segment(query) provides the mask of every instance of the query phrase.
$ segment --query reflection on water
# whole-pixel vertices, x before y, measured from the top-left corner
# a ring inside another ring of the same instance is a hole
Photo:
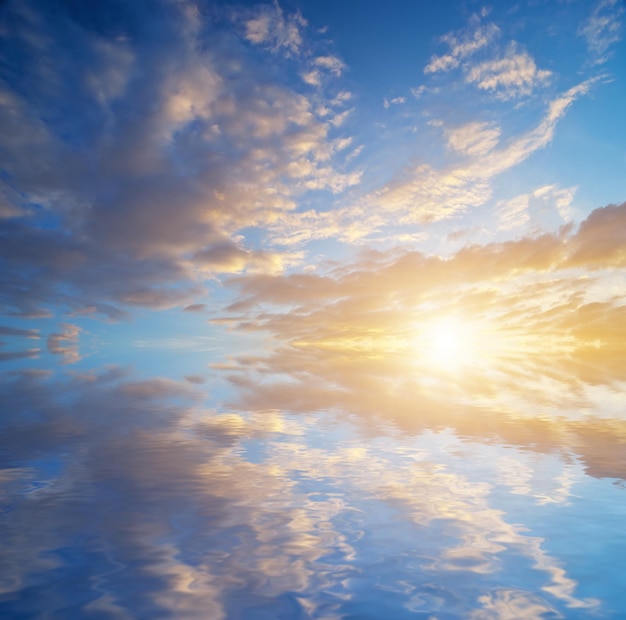
[[[620,384],[568,383],[559,407],[555,398],[515,398],[513,388],[501,403],[474,394],[473,404],[461,396],[459,376],[447,400],[435,397],[443,379],[398,372],[394,358],[354,357],[350,365],[333,366],[333,356],[303,346],[288,353],[277,351],[264,358],[236,358],[212,371],[211,381],[226,376],[235,389],[225,402],[213,398],[201,372],[186,379],[147,378],[113,366],[89,373],[6,371],[2,378],[0,612],[2,618],[326,618],[465,618],[480,619],[624,617],[626,610],[620,587],[625,582],[626,462],[626,420],[621,409]],[[290,370],[280,362],[295,353],[302,357]]]

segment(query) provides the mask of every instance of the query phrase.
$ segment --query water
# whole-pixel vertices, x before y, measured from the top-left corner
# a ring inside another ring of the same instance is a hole
[[[110,366],[79,374],[62,369],[6,371],[2,378],[0,612],[2,618],[106,619],[199,618],[489,619],[626,617],[626,564],[626,488],[626,424],[616,383],[586,387],[595,394],[576,406],[573,397],[556,405],[547,392],[516,396],[526,407],[513,408],[503,389],[491,402],[468,389],[462,396],[453,377],[455,398],[426,397],[424,383],[407,380],[401,385],[389,375],[355,384],[358,368],[330,384],[293,372],[246,383],[240,372],[204,371],[207,381],[142,376],[139,371]],[[215,398],[215,384],[231,381],[228,395]]]

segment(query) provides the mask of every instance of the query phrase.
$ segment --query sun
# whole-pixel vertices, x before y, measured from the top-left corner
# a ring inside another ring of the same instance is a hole
[[[420,326],[417,345],[419,357],[428,363],[436,365],[440,369],[456,370],[472,363],[480,356],[480,337],[476,326],[457,317],[452,316],[430,321]]]

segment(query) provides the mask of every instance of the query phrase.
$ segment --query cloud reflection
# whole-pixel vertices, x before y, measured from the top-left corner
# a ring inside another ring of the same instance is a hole
[[[245,461],[237,449],[240,442],[286,430],[267,418],[258,426],[235,416],[213,416],[199,407],[199,394],[186,383],[158,380],[133,381],[122,371],[113,369],[98,376],[75,377],[58,386],[28,375],[5,378],[5,395],[12,415],[4,422],[2,445],[4,490],[11,518],[4,523],[2,572],[6,575],[4,609],[10,614],[67,613],[111,613],[172,616],[177,618],[234,617],[249,608],[266,607],[279,615],[288,601],[281,602],[281,592],[305,591],[341,565],[327,566],[321,559],[339,536],[330,529],[318,530],[319,516],[326,510],[324,501],[303,510],[303,496],[296,491],[283,468]],[[56,582],[54,600],[48,594],[51,581]],[[236,591],[247,591],[245,599],[237,601]]]
[[[499,436],[499,443],[459,426],[455,433],[426,429],[424,420],[403,427],[398,419],[379,420],[376,432],[365,441],[362,417],[348,419],[324,413],[287,414],[287,406],[256,412],[214,410],[198,382],[135,378],[127,371],[114,367],[96,374],[73,374],[59,380],[39,373],[4,373],[2,387],[8,414],[2,423],[1,447],[3,601],[0,606],[4,614],[79,616],[209,618],[255,617],[260,614],[342,618],[370,599],[375,618],[396,603],[396,613],[447,609],[443,602],[434,607],[428,592],[434,582],[456,596],[465,616],[492,617],[496,610],[594,608],[599,602],[577,594],[578,584],[565,563],[546,550],[541,536],[532,533],[498,502],[498,490],[512,484],[518,493],[543,505],[533,479],[549,470]],[[493,588],[493,581],[505,584],[520,565],[542,585],[536,593]],[[558,454],[551,455],[555,476],[577,486],[586,475]],[[507,458],[523,472],[519,484],[512,469],[505,481],[500,478]],[[503,460],[468,455],[473,450],[500,450]],[[477,481],[469,462],[489,468]],[[469,581],[462,592],[457,588],[460,576]],[[529,442],[522,447],[543,450]],[[361,583],[371,594],[359,593]]]

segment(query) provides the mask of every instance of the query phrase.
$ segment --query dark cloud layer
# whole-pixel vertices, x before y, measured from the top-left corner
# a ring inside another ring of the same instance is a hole
[[[212,273],[280,269],[284,260],[273,252],[247,249],[237,230],[262,225],[294,207],[293,198],[308,189],[342,185],[342,176],[331,169],[332,125],[315,114],[313,100],[287,86],[273,67],[286,62],[273,52],[259,52],[245,36],[248,17],[191,2],[90,3],[88,9],[75,2],[51,3],[34,1],[3,3],[0,12],[2,39],[0,130],[3,136],[0,160],[4,206],[0,226],[2,273],[1,302],[5,312],[37,317],[53,306],[79,310],[88,308],[114,319],[122,318],[125,306],[144,306],[157,309],[189,304],[205,290],[204,280]],[[292,19],[275,8],[265,7],[286,23]]]

